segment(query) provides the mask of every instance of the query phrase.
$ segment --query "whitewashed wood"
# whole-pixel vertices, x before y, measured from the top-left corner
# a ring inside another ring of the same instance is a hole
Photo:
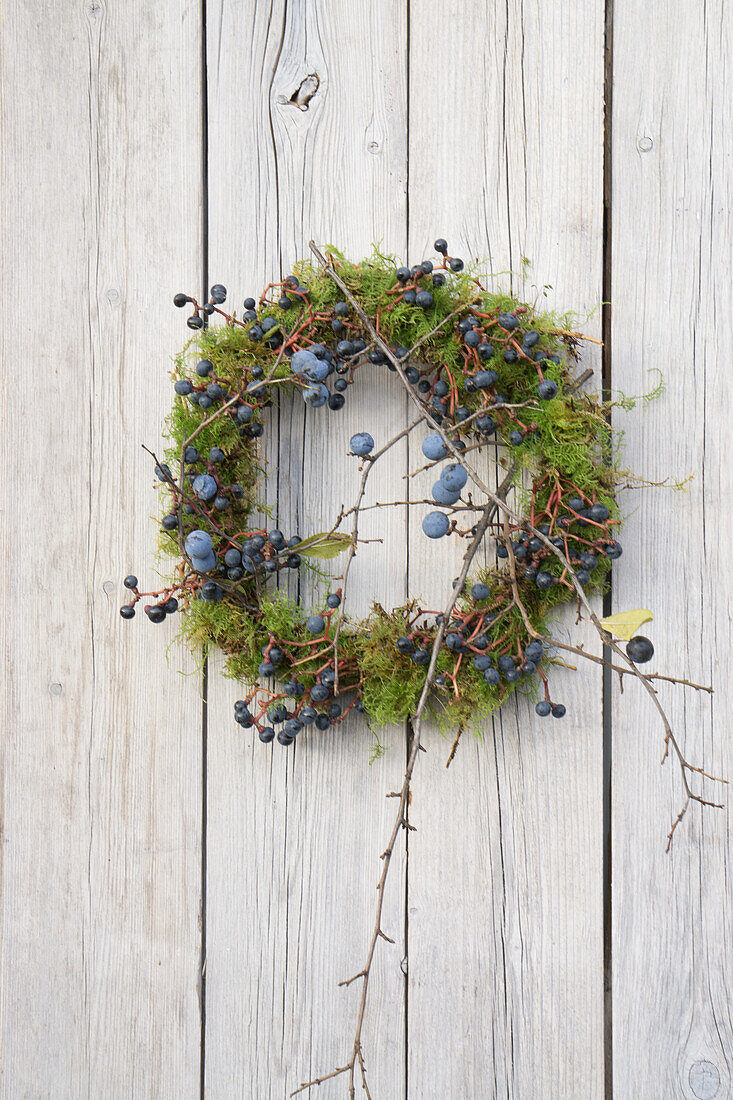
[[[579,674],[552,670],[552,689],[569,710],[563,722],[538,719],[524,701],[508,705],[477,741],[466,731],[449,772],[445,767],[450,745],[433,732],[418,763],[410,815],[408,919],[408,1091],[410,1096],[602,1097],[603,1093],[602,731],[600,672],[585,668]],[[523,255],[532,261],[528,277],[511,279],[512,286],[542,307],[583,311],[600,306],[602,280],[603,4],[540,3],[499,5],[426,3],[411,24],[410,197],[410,263],[421,259],[437,236],[446,236],[453,255],[490,260],[491,271],[520,270]],[[462,551],[425,542],[415,522],[410,543],[410,588],[427,596],[430,607],[443,606]],[[590,350],[585,359],[601,379],[598,353]],[[582,327],[597,336],[600,313]],[[418,439],[411,441],[411,465],[419,464]]]
[[[404,765],[404,729],[388,730],[388,755],[369,767],[369,737],[363,723],[351,722],[328,734],[304,732],[293,750],[264,746],[233,725],[231,707],[238,689],[220,680],[212,661],[208,745],[206,1085],[209,1098],[241,1095],[279,1098],[302,1081],[348,1059],[358,997],[358,982],[346,992],[336,984],[363,966],[376,900],[375,888],[394,809],[384,795],[397,784]],[[308,254],[307,241],[332,242],[357,259],[376,241],[402,252],[406,239],[406,31],[404,6],[392,0],[366,5],[208,4],[210,273],[229,286],[238,302]],[[350,393],[344,412],[317,411],[306,418],[302,403],[285,404],[269,433],[268,453],[274,461],[268,496],[287,532],[304,534],[329,526],[340,503],[356,496],[357,462],[345,459],[350,434],[364,426],[382,441],[404,426],[405,404],[390,376],[394,399]],[[384,924],[397,943],[380,945],[364,1039],[373,1095],[396,1097],[404,1092],[404,978],[399,964],[404,952],[404,851],[395,854]],[[406,548],[403,517],[396,512],[364,520],[366,537],[380,528],[386,544],[359,552],[353,570],[353,611],[365,612],[372,597],[394,606],[405,598]],[[406,461],[403,447],[387,474],[374,470],[374,496],[397,486]],[[309,74],[318,74],[318,87],[305,112],[288,101]],[[343,1095],[344,1079],[320,1087],[321,1097]]]
[[[182,335],[180,314],[169,305],[175,282],[196,286],[200,270],[200,29],[198,4],[56,4],[6,5],[1,39],[3,175],[2,249],[3,347],[3,637],[2,1096],[7,1097],[198,1096],[199,1014],[196,991],[199,945],[201,707],[196,677],[182,679],[160,662],[172,629],[120,620],[121,578],[134,568],[142,581],[153,579],[155,523],[147,518],[157,508],[151,466],[139,443],[155,444],[170,391],[165,361]]]
[[[629,516],[614,582],[614,609],[648,605],[656,619],[642,631],[653,639],[656,654],[651,668],[714,684],[714,698],[669,686],[659,691],[688,758],[716,774],[733,778],[733,753],[730,746],[731,468],[727,419],[733,404],[730,370],[733,227],[730,149],[733,138],[730,93],[733,22],[730,7],[718,1],[650,10],[623,0],[615,4],[613,148],[613,386],[632,394],[652,389],[662,369],[668,388],[658,401],[617,418],[626,433],[628,466],[652,480],[696,474],[685,494],[649,488],[625,496]],[[704,789],[727,803],[723,811],[692,806],[678,829],[671,854],[664,855],[665,834],[682,800],[676,764],[659,768],[663,734],[650,706],[634,684],[617,697],[613,720],[613,1087],[617,1096],[698,1098],[731,1096],[731,958],[730,794],[710,783]]]

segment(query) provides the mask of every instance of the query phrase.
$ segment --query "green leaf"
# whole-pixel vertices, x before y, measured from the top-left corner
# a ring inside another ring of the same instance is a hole
[[[647,609],[634,609],[610,616],[600,620],[601,625],[613,635],[629,641],[638,631],[643,624],[653,619],[652,613]]]
[[[351,543],[351,537],[343,533],[324,532],[311,536],[292,548],[293,552],[305,557],[313,557],[323,559],[330,559],[335,557],[346,549]]]

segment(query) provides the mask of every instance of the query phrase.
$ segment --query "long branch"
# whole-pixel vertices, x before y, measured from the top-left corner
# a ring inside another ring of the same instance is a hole
[[[416,394],[407,377],[401,362],[377,331],[369,317],[349,289],[312,240],[309,246],[321,263],[325,272],[341,289],[378,345],[397,372],[410,399],[423,414],[424,418],[440,436],[450,454],[462,465],[473,482],[513,523],[524,526],[561,562],[575,589],[577,597],[597,631],[603,643],[612,650],[643,685],[659,714],[664,729],[665,759],[671,744],[678,759],[685,796],[684,804],[668,836],[667,851],[675,830],[684,815],[691,800],[717,806],[702,799],[690,790],[686,772],[688,765],[676,739],[666,714],[649,679],[631,660],[602,626],[577,578],[576,572],[561,549],[555,546],[550,539],[496,496],[472,467],[465,462],[461,453]]]
[[[350,1061],[326,1076],[301,1084],[290,1096],[342,1073],[349,1074],[349,1095],[352,1100],[355,1094],[354,1078],[357,1062],[360,1068],[363,1086],[369,1096],[362,1053],[361,1038],[367,1001],[369,980],[376,947],[380,938],[388,939],[381,926],[385,887],[395,843],[401,826],[407,828],[406,810],[412,776],[421,745],[422,719],[434,679],[438,656],[451,614],[462,589],[473,561],[497,507],[491,500],[486,504],[470,544],[465,553],[460,573],[444,611],[433,644],[425,681],[410,726],[412,735],[411,748],[401,790],[391,794],[398,798],[398,809],[386,849],[382,854],[383,866],[377,888],[376,916],[365,965],[359,972],[340,984],[347,986],[359,978],[363,979],[353,1047]],[[501,498],[508,492],[514,477],[513,469],[506,476],[496,494]]]

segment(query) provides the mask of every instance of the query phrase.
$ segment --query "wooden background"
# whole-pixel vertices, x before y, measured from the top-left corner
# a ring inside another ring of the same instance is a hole
[[[169,359],[188,333],[171,294],[222,280],[238,303],[305,254],[307,238],[336,243],[356,259],[375,241],[414,263],[443,235],[454,254],[485,259],[493,271],[531,269],[513,288],[589,316],[584,328],[607,341],[584,360],[616,390],[638,395],[666,377],[663,397],[615,420],[627,433],[627,464],[653,480],[696,474],[685,494],[651,488],[626,493],[625,553],[614,573],[613,609],[649,605],[659,670],[715,684],[713,699],[669,686],[662,693],[690,759],[730,778],[731,466],[724,425],[732,407],[733,8],[723,0],[490,0],[157,0],[5,1],[0,36],[2,152],[2,795],[2,1097],[143,1097],[276,1098],[347,1058],[359,986],[336,988],[363,963],[382,851],[405,758],[405,729],[380,731],[389,751],[370,768],[365,730],[356,724],[272,752],[232,724],[236,687],[170,644],[175,624],[121,623],[122,576],[153,576],[156,492],[141,442],[156,445],[170,400]],[[556,676],[569,717],[548,725],[514,702],[445,768],[448,745],[431,731],[414,780],[410,833],[394,862],[384,911],[395,945],[381,944],[365,1037],[374,1100],[492,1097],[655,1100],[733,1097],[731,810],[690,811],[668,856],[664,838],[681,796],[674,765],[660,769],[661,727],[637,684],[620,691],[592,668]],[[350,432],[363,427],[382,439],[405,420],[405,400],[388,379],[382,392],[354,396],[323,432],[301,409],[284,407],[270,436],[271,490],[284,527],[314,531],[355,488],[355,469],[342,459]],[[386,542],[359,556],[352,589],[360,604],[444,593],[454,569],[396,509],[369,521]],[[411,459],[406,446],[374,483],[375,498],[398,487]],[[290,99],[310,73],[319,86],[304,110]],[[343,1078],[310,1092],[325,1099],[345,1095]]]

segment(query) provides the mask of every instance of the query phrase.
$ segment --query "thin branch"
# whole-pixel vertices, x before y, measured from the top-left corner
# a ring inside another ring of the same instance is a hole
[[[421,746],[422,719],[434,679],[438,656],[451,614],[464,584],[472,563],[496,509],[496,504],[491,500],[486,505],[471,542],[465,553],[460,573],[444,612],[432,647],[431,656],[423,686],[415,712],[410,723],[412,735],[410,754],[400,793],[390,792],[389,797],[398,797],[398,808],[387,846],[382,854],[383,866],[377,888],[376,916],[365,965],[359,972],[340,984],[347,985],[359,978],[363,980],[351,1058],[347,1066],[335,1072],[349,1072],[349,1098],[353,1100],[355,1093],[354,1075],[357,1062],[360,1068],[363,1087],[368,1092],[362,1054],[361,1038],[366,1007],[371,969],[378,940],[385,937],[381,925],[385,886],[397,836],[401,827],[407,828],[406,811],[412,774]],[[497,495],[508,492],[513,480],[512,470],[497,491]],[[327,1078],[316,1078],[299,1086],[290,1096],[295,1095]]]
[[[555,546],[549,538],[497,497],[473,468],[466,464],[461,453],[418,397],[406,376],[401,361],[396,358],[391,348],[381,337],[368,316],[330,263],[311,240],[310,247],[323,266],[324,270],[340,288],[352,305],[376,342],[396,370],[410,399],[423,414],[426,421],[441,437],[449,453],[462,465],[473,482],[512,522],[531,532],[561,563],[577,594],[578,602],[585,610],[603,642],[617,655],[628,669],[643,685],[657,710],[664,729],[665,760],[671,744],[678,759],[686,801],[680,816],[673,826],[668,838],[668,850],[677,824],[684,814],[691,799],[707,804],[690,790],[687,778],[687,769],[695,770],[686,761],[679,747],[666,714],[650,681],[636,666],[602,626],[587,597],[574,569],[561,549]],[[557,330],[557,334],[579,339],[581,334]]]

